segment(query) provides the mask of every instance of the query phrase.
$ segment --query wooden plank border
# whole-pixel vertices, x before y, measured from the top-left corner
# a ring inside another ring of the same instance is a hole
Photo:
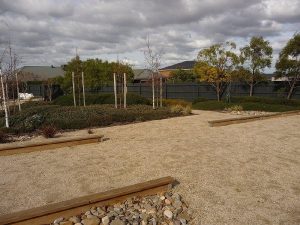
[[[57,218],[62,217],[69,217],[83,213],[89,209],[94,206],[101,206],[114,204],[121,201],[133,196],[144,196],[151,195],[159,193],[164,193],[170,188],[171,188],[175,181],[175,179],[169,176],[158,179],[132,185],[104,192],[81,197],[69,200],[62,202],[51,204],[14,213],[5,215],[0,217],[0,225],[12,224],[15,225],[23,225],[30,224],[32,225],[49,224]]]
[[[78,145],[93,143],[101,142],[103,137],[104,136],[96,135],[88,135],[90,136],[80,137],[74,137],[58,139],[54,138],[55,139],[49,139],[42,142],[34,143],[12,143],[4,146],[0,146],[0,156],[4,156],[17,154],[26,153],[37,151],[41,151],[59,148],[64,147],[68,147]]]
[[[211,127],[225,126],[233,124],[245,123],[253,121],[262,120],[273,118],[291,116],[296,115],[300,115],[300,110],[295,110],[297,111],[292,111],[277,113],[266,115],[251,116],[247,117],[235,118],[226,119],[209,121],[208,122]]]

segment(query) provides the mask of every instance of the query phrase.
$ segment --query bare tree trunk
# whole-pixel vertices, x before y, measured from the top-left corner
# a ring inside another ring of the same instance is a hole
[[[126,110],[127,106],[127,86],[126,77],[126,73],[124,73],[124,107]]]
[[[122,98],[124,90],[123,87],[124,89],[123,82],[122,75],[119,75],[119,79],[121,80],[121,84],[119,85],[121,85],[120,90],[121,88],[120,99],[120,108],[122,108]]]
[[[5,123],[7,128],[9,128],[9,123],[8,112],[6,102],[6,95],[4,87],[3,79],[3,75],[1,69],[0,70],[0,75],[1,83],[2,91],[3,99],[3,103],[5,114]]]
[[[162,77],[160,77],[160,107],[162,107],[163,91],[163,86]]]
[[[116,77],[116,73],[113,74],[114,82],[114,92],[115,104],[115,108],[118,108],[117,103],[117,88]]]
[[[78,94],[78,106],[82,105],[81,104],[81,91],[80,84],[80,80],[79,73],[77,79]]]
[[[83,98],[83,102],[84,108],[86,106],[85,95],[85,91],[84,78],[84,72],[82,72],[82,84]]]
[[[21,111],[21,107],[19,93],[19,87],[18,78],[18,74],[17,71],[15,75],[16,77],[16,83],[17,93],[18,103],[19,111]]]
[[[253,96],[254,83],[255,82],[251,81],[250,86],[250,91],[249,96]]]
[[[74,107],[76,107],[76,100],[75,89],[75,85],[74,72],[72,72],[72,80],[73,94]]]
[[[159,86],[156,81],[156,108],[160,107],[159,106]]]
[[[217,101],[220,101],[220,83],[218,83],[217,82],[216,87]]]
[[[154,75],[152,72],[152,104],[154,110],[155,108],[155,88],[154,79]]]
[[[8,79],[6,76],[5,88],[5,92],[7,104],[6,108],[7,106],[7,112],[9,116],[10,114],[9,99],[8,92],[8,83],[7,85],[8,81]]]
[[[296,81],[296,77],[293,81],[291,86],[290,87],[289,94],[288,92],[287,99],[290,100],[294,90]]]

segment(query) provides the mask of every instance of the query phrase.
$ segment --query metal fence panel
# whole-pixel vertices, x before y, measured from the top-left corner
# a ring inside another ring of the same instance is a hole
[[[200,97],[205,98],[212,99],[216,99],[216,95],[215,90],[213,86],[207,83],[178,83],[174,84],[164,83],[163,86],[163,97],[167,99],[182,99],[190,101]],[[261,97],[279,97],[283,98],[287,96],[288,89],[283,82],[267,82],[258,84],[254,87],[254,91],[253,95]],[[132,84],[128,84],[128,92],[138,94],[147,98],[152,98],[152,88],[151,83],[136,83]],[[231,96],[249,96],[249,85],[242,83],[233,83],[231,86]],[[113,86],[106,86],[104,87],[89,89],[88,88],[87,92],[94,93],[113,93]],[[296,99],[300,99],[300,87],[296,87],[292,98]],[[222,96],[225,97],[226,95],[226,90]]]

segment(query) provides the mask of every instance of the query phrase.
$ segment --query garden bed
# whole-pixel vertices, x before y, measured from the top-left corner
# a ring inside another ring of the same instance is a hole
[[[289,100],[278,98],[273,98],[251,97],[232,97],[230,103],[225,101],[226,100],[221,101],[205,99],[201,98],[195,100],[192,105],[193,109],[204,110],[222,111],[227,109],[234,108],[240,108],[245,111],[253,111],[276,112],[281,112],[299,110],[300,108],[300,100]]]
[[[55,127],[59,130],[72,130],[96,127],[108,126],[114,124],[123,124],[142,121],[156,120],[179,116],[190,114],[190,111],[186,111],[184,107],[164,107],[153,110],[151,106],[143,105],[132,105],[127,107],[127,109],[117,109],[112,105],[93,105],[85,107],[63,106],[44,104],[40,106],[33,106],[30,108],[26,108],[20,112],[10,117],[10,128],[4,131],[16,134],[21,134],[35,132],[41,129],[45,126],[51,126]],[[0,126],[4,126],[4,118],[0,118]]]

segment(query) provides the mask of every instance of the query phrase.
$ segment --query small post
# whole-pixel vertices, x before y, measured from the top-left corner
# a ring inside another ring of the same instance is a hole
[[[84,108],[86,106],[85,97],[85,91],[84,78],[84,72],[82,72],[82,82],[83,96],[83,100]]]
[[[21,111],[21,106],[20,102],[19,89],[18,76],[18,72],[15,73],[16,80],[17,94],[18,99],[18,103],[19,111]]]
[[[74,107],[76,107],[76,102],[75,89],[75,83],[74,76],[74,72],[72,72],[72,81],[73,89],[73,93]]]
[[[2,70],[0,68],[0,75],[1,83],[3,99],[3,103],[5,114],[5,123],[7,128],[9,128],[9,124],[8,113],[6,102],[6,96],[4,87],[3,78]]]
[[[126,110],[127,104],[127,98],[126,100],[127,94],[127,86],[126,77],[126,73],[124,73],[124,107]]]
[[[117,90],[116,77],[116,73],[113,73],[114,85],[114,94],[115,104],[115,108],[118,108],[117,103]]]

